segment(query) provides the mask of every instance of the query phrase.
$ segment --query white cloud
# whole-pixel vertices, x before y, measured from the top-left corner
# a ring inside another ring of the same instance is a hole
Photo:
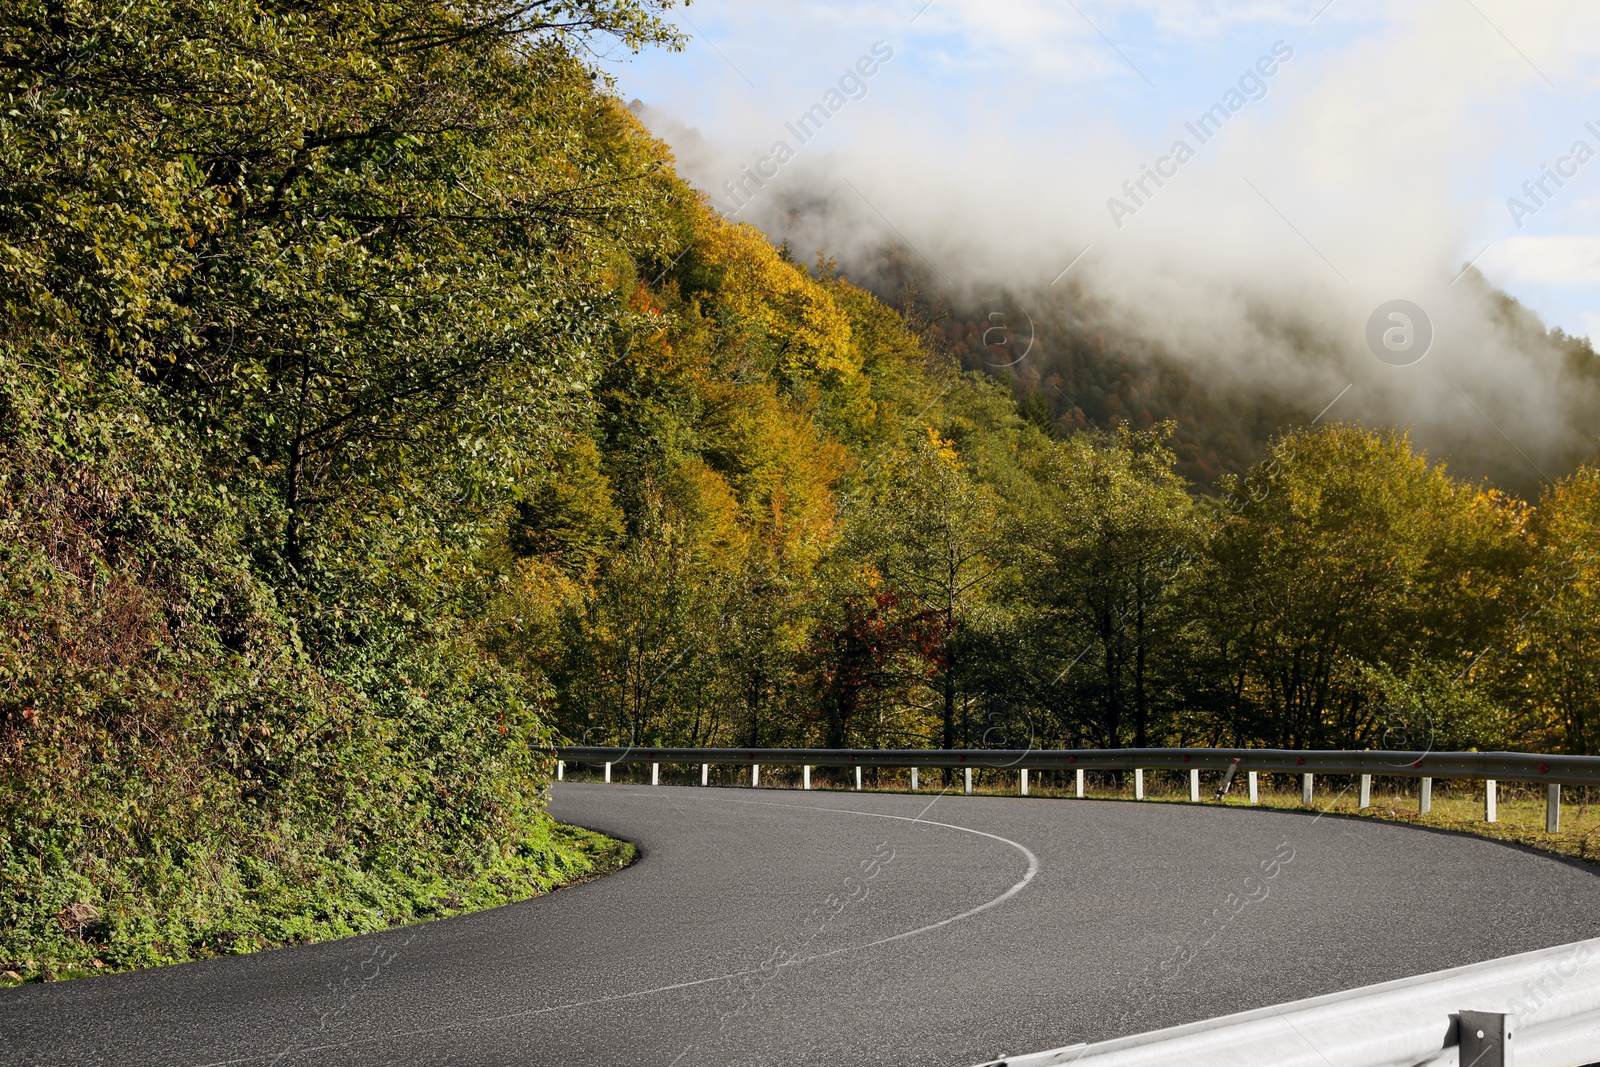
[[[1486,272],[1513,285],[1520,282],[1550,285],[1579,285],[1600,286],[1600,236],[1567,234],[1561,235],[1517,237],[1495,244],[1484,256],[1480,264]]]

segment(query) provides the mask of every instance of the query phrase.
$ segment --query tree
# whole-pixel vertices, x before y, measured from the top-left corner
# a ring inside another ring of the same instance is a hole
[[[615,273],[664,244],[662,218],[674,187],[659,174],[665,156],[615,100],[597,92],[577,45],[591,34],[614,37],[631,47],[678,40],[649,5],[620,0],[452,5],[425,0],[373,7],[287,10],[239,0],[141,3],[13,4],[0,19],[0,63],[13,103],[0,144],[0,171],[9,194],[0,206],[0,238],[13,252],[0,279],[11,316],[41,338],[66,336],[90,360],[133,367],[208,446],[211,459],[264,506],[261,563],[280,568],[346,608],[383,591],[362,586],[363,559],[378,551],[404,559],[404,541],[472,539],[505,501],[548,454],[553,430],[572,411],[624,310],[613,298]],[[399,517],[414,527],[397,545],[367,535]]]
[[[1384,694],[1371,685],[1372,669],[1403,679],[1424,663],[1445,670],[1446,677],[1468,677],[1483,653],[1505,635],[1516,577],[1525,562],[1525,507],[1499,494],[1457,481],[1412,448],[1406,435],[1337,425],[1285,435],[1244,482],[1225,482],[1226,507],[1188,606],[1197,626],[1193,655],[1209,685],[1198,694],[1236,743],[1264,742],[1284,747],[1361,746],[1377,742],[1384,725]]]
[[[1040,496],[1030,507],[1019,542],[1018,596],[1027,603],[1025,629],[1031,662],[1024,668],[1036,698],[1054,711],[1074,740],[1087,737],[1108,748],[1128,741],[1145,748],[1152,732],[1153,658],[1172,648],[1172,590],[1199,544],[1200,522],[1184,482],[1173,472],[1174,458],[1165,445],[1171,426],[1136,433],[1124,424],[1112,435],[1081,433],[1056,444],[1039,468]]]
[[[851,527],[851,546],[871,563],[895,598],[903,598],[913,616],[937,620],[937,644],[932,650],[932,679],[944,748],[957,748],[957,709],[966,710],[969,637],[968,631],[984,604],[984,593],[1001,567],[1002,527],[997,496],[990,487],[973,479],[950,442],[929,427],[919,435],[911,434],[907,449],[888,472],[886,488]]]
[[[1600,601],[1600,470],[1586,465],[1547,490],[1531,522],[1534,556],[1517,587],[1518,617],[1505,642],[1488,653],[1490,665],[1499,668],[1502,692],[1516,710],[1512,734],[1529,748],[1585,754],[1600,752],[1600,673],[1595,665],[1600,654],[1600,619],[1595,608]]]

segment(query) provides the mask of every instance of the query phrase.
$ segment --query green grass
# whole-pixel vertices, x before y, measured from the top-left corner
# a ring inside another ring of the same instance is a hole
[[[335,939],[480,910],[552,892],[612,873],[632,863],[637,853],[633,845],[584,828],[560,824],[545,816],[514,846],[464,880],[441,870],[378,871],[327,869],[314,883],[302,884],[230,864],[216,870],[178,872],[191,883],[214,878],[224,889],[203,894],[177,885],[161,903],[129,891],[104,901],[96,916],[75,934],[66,931],[31,958],[0,962],[0,988],[30,982],[69,979]],[[196,923],[190,913],[198,909],[216,912],[213,921]]]
[[[1484,823],[1483,782],[1434,779],[1430,814],[1418,814],[1418,780],[1375,778],[1369,809],[1358,808],[1358,779],[1353,776],[1318,776],[1312,806],[1302,805],[1298,774],[1260,775],[1259,807],[1280,810],[1325,812],[1466,833],[1522,845],[1600,866],[1600,790],[1567,787],[1563,794],[1560,832],[1546,834],[1544,787],[1499,782],[1497,823]],[[1190,803],[1183,773],[1146,770],[1146,803]],[[1029,798],[1070,799],[1075,795],[1071,772],[1033,772],[1030,776]],[[1018,776],[1016,770],[983,770],[975,774],[973,796],[1018,796]],[[1134,801],[1133,776],[1128,772],[1120,789],[1109,775],[1088,775],[1085,799]],[[880,792],[910,792],[909,770],[868,768],[864,772],[863,789]],[[813,790],[853,791],[850,771],[813,768]],[[762,767],[761,786],[775,788],[800,788],[799,768]],[[712,767],[711,785],[748,785],[747,767]],[[662,766],[662,784],[699,784],[699,769]],[[613,767],[613,782],[648,783],[648,764]],[[1240,772],[1222,806],[1249,807],[1245,775]],[[920,774],[920,792],[935,795],[944,787],[940,770],[924,768]],[[1202,774],[1202,803],[1210,804],[1221,779],[1217,771]],[[599,782],[601,775],[568,765],[568,780]],[[962,785],[958,776],[950,793],[961,793]]]

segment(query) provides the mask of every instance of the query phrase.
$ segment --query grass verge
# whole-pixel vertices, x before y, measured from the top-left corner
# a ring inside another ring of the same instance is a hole
[[[633,845],[584,828],[559,823],[544,815],[516,846],[482,864],[471,877],[461,878],[446,870],[392,869],[383,872],[325,865],[311,882],[277,878],[235,856],[224,864],[211,863],[202,871],[175,868],[163,894],[105,894],[99,906],[59,920],[60,937],[27,958],[0,961],[0,987],[97,975],[323,941],[477,911],[549,893],[610,874],[629,865],[637,855]]]

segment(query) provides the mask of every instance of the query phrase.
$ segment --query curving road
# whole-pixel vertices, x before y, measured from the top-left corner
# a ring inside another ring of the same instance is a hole
[[[1574,865],[1493,842],[1368,821],[1255,810],[1159,804],[565,784],[554,792],[554,814],[637,842],[642,858],[625,872],[522,904],[345,941],[116,976],[0,991],[0,1060],[7,1064],[316,1065],[605,1065],[800,1064],[962,1067],[988,1057],[1116,1036],[1595,936],[1600,932],[1600,877]]]

